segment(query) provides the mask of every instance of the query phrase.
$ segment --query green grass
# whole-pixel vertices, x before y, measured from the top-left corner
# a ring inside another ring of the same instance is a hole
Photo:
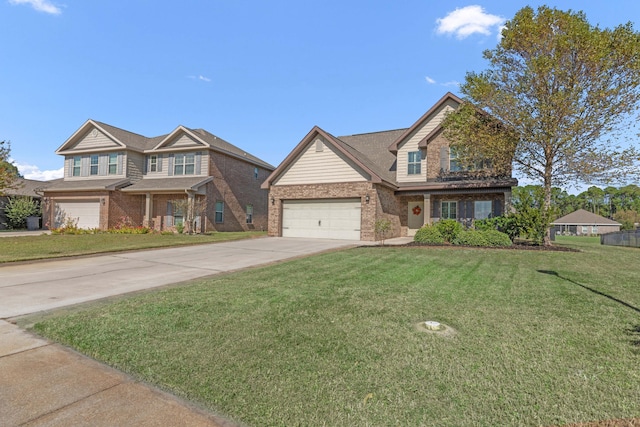
[[[582,252],[561,252],[442,248],[357,248],[314,256],[130,297],[42,320],[35,325],[35,331],[235,420],[253,426],[391,426],[452,426],[549,425],[640,416],[640,303],[638,250],[600,246],[586,240],[558,238],[560,242],[581,248]],[[415,325],[424,320],[437,320],[455,329],[456,335],[448,337],[422,332]]]
[[[146,234],[95,234],[73,235],[46,235],[11,237],[0,237],[0,263],[63,257],[68,256],[88,255],[100,253],[188,245],[210,243],[265,236],[264,232],[223,232],[204,235],[195,235],[173,234],[165,235],[156,233]]]

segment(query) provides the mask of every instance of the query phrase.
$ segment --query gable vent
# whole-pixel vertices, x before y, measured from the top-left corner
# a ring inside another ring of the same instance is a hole
[[[322,152],[324,148],[324,144],[322,140],[318,139],[316,141],[315,147],[316,145],[316,152]]]

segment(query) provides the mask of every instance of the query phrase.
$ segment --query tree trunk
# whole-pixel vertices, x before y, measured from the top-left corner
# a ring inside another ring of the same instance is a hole
[[[544,197],[542,209],[542,216],[544,220],[547,220],[551,207],[552,179],[552,171],[550,166],[547,166],[545,170],[544,183]],[[551,246],[551,229],[550,224],[546,223],[546,229],[545,234],[543,240],[543,246]]]

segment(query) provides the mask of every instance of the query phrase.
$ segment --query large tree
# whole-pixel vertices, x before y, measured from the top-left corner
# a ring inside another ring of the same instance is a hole
[[[8,141],[0,141],[0,196],[5,195],[5,190],[16,188],[16,179],[20,176],[16,167],[9,162],[10,144]]]
[[[622,138],[636,119],[640,98],[640,34],[634,31],[631,22],[609,30],[590,25],[582,12],[563,11],[543,6],[534,11],[530,6],[521,9],[502,31],[502,39],[496,48],[483,53],[490,67],[484,72],[467,74],[460,90],[468,104],[445,119],[445,133],[468,158],[489,157],[497,164],[507,162],[524,175],[542,184],[544,191],[544,209],[551,207],[552,187],[579,182],[606,182],[637,173],[640,157],[632,143],[622,144]],[[550,244],[548,232],[545,244]]]

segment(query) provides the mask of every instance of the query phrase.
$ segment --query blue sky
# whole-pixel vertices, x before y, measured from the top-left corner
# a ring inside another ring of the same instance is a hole
[[[26,178],[47,179],[61,176],[63,159],[53,152],[89,118],[147,136],[167,134],[179,125],[206,129],[276,166],[315,124],[337,136],[408,127],[448,91],[459,94],[457,83],[463,81],[467,71],[482,71],[486,66],[481,53],[497,46],[499,27],[522,7],[545,4],[565,10],[583,10],[590,22],[605,28],[640,19],[640,3],[634,0],[525,2],[506,0],[477,2],[417,0],[311,0],[307,1],[207,0],[162,1],[140,0],[0,0],[0,140],[10,140],[12,158]]]

